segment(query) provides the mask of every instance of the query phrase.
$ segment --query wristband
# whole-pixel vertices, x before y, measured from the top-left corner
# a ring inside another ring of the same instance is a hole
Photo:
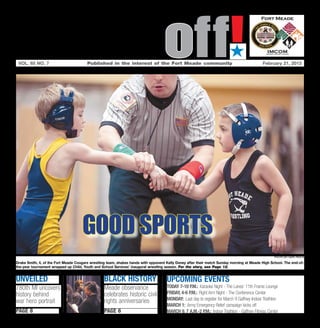
[[[183,170],[185,170],[189,172],[196,180],[202,176],[204,172],[204,167],[202,163],[198,161],[190,161],[180,168],[178,171]]]
[[[121,144],[118,144],[114,147],[113,152],[117,152],[126,154],[131,155],[132,155],[136,152],[133,149],[128,146],[124,144],[120,143]]]

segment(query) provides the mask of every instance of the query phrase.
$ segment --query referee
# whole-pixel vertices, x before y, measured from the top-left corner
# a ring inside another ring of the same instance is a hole
[[[213,161],[215,116],[212,104],[207,93],[197,82],[187,75],[157,74],[133,75],[121,84],[110,97],[99,128],[98,144],[104,151],[117,151],[133,155],[137,152],[147,152],[153,156],[157,165],[155,169],[159,172],[158,186],[165,186],[166,181],[162,171],[175,176],[179,185],[179,190],[187,190],[192,184],[201,182]],[[200,214],[207,213],[207,200],[192,200],[166,189],[155,191],[149,188],[149,181],[140,174],[109,166],[110,176],[109,197],[110,213],[125,214],[133,214],[137,219],[142,214],[148,213],[152,200],[158,196],[167,212],[176,215],[180,213],[191,214]],[[174,237],[174,250],[176,254],[213,254],[213,247],[211,238],[201,235],[196,235],[189,237]],[[107,252],[109,254],[140,254],[141,234],[134,237],[125,235],[119,237],[112,234]],[[152,184],[156,178],[152,175]]]

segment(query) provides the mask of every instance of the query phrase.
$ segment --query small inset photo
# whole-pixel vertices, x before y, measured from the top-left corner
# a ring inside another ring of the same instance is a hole
[[[78,314],[85,313],[101,313],[101,277],[96,275],[97,276],[87,275],[66,275],[66,305],[65,309],[66,313],[74,313]]]

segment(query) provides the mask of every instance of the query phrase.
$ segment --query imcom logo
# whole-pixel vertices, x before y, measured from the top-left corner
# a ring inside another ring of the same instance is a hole
[[[304,57],[304,15],[250,15],[249,19],[250,31],[250,57],[269,57],[273,56],[280,57]]]

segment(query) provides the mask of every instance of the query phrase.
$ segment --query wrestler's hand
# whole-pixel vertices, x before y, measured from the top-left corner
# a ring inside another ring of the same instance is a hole
[[[185,170],[179,170],[173,175],[175,182],[173,188],[172,188],[175,192],[185,194],[190,193],[193,189],[195,185],[196,180],[192,174]]]
[[[166,189],[167,185],[167,174],[164,170],[157,166],[156,165],[154,169],[150,174],[150,180],[149,187],[154,191],[156,191]]]
[[[132,155],[134,158],[135,159],[137,168],[139,173],[143,173],[143,177],[146,179],[147,179],[151,172],[154,170],[155,166],[155,161],[153,155],[148,153],[149,152],[137,152]]]
[[[176,191],[175,187],[176,181],[176,180],[173,176],[167,175],[167,189],[169,189],[173,191]]]
[[[286,249],[286,238],[285,229],[280,227],[279,227],[275,224],[273,228],[269,234],[269,247],[272,247],[272,252],[275,253],[281,253],[285,251]]]

